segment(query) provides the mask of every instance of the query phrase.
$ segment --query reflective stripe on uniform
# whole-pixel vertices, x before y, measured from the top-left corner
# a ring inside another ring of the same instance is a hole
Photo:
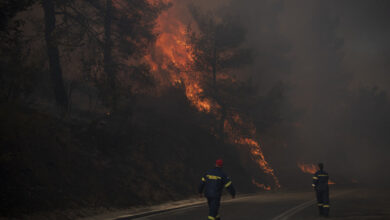
[[[329,176],[325,174],[324,174],[320,174],[317,176]]]
[[[331,206],[329,205],[323,205],[324,208],[329,208]]]
[[[315,184],[312,184],[312,187],[315,187]]]
[[[218,214],[216,217],[216,219],[220,219],[220,215]]]
[[[204,182],[206,181],[204,177],[203,176],[201,180]]]
[[[319,203],[316,205],[320,206],[323,206],[323,203]]]
[[[215,217],[209,216],[208,215],[208,219],[211,220],[215,220]]]
[[[230,186],[232,183],[232,181],[230,181],[226,184],[225,185],[226,188]]]
[[[319,178],[315,176],[312,178],[317,180]]]
[[[212,175],[207,175],[208,180],[209,179],[216,180],[221,179],[221,177]]]

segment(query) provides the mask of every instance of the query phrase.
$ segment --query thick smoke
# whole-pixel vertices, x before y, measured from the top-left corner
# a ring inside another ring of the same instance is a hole
[[[389,64],[390,52],[390,2],[385,0],[318,1],[308,0],[290,1],[284,0],[232,0],[230,1],[212,1],[213,8],[237,16],[248,30],[247,42],[251,47],[256,48],[256,59],[250,70],[252,78],[261,95],[280,82],[286,87],[284,96],[286,104],[282,110],[286,125],[279,134],[285,134],[279,138],[286,143],[282,150],[276,146],[264,146],[266,152],[274,158],[274,166],[279,167],[279,175],[283,176],[287,172],[297,169],[296,164],[301,161],[313,163],[324,161],[329,171],[341,182],[347,182],[356,179],[361,182],[375,182],[387,179],[380,172],[384,167],[384,162],[390,152],[389,144],[390,118],[388,114],[390,107],[390,101],[387,94],[390,90]],[[206,9],[210,1],[196,3]]]

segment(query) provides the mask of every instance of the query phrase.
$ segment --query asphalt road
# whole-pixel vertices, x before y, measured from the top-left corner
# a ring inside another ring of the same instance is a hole
[[[270,192],[248,197],[238,198],[231,200],[223,200],[220,212],[222,220],[280,220],[289,219],[298,220],[321,219],[317,213],[316,201],[314,201],[314,192],[309,191],[307,192]],[[355,189],[353,190],[335,190],[331,191],[331,204],[330,219],[376,219],[390,219],[390,190],[379,190]],[[116,220],[128,220],[132,219],[143,220],[178,220],[182,219],[189,220],[198,220],[207,219],[208,210],[206,204],[197,205],[140,217],[124,217],[116,218]]]

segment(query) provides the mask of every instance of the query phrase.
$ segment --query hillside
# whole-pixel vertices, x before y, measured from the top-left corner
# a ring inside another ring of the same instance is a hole
[[[0,139],[1,150],[0,154],[1,190],[1,213],[5,216],[18,216],[35,212],[71,209],[104,207],[111,208],[123,208],[137,205],[159,203],[169,200],[178,200],[195,194],[199,178],[205,170],[211,168],[216,158],[223,157],[226,162],[226,170],[235,179],[240,180],[238,191],[245,192],[253,190],[250,178],[240,164],[240,159],[234,147],[219,143],[204,127],[205,117],[189,106],[184,96],[177,95],[173,92],[160,98],[146,97],[139,101],[131,117],[122,112],[102,115],[89,113],[84,116],[79,115],[62,119],[50,113],[44,113],[30,108],[7,104],[1,106],[0,115],[1,126]]]

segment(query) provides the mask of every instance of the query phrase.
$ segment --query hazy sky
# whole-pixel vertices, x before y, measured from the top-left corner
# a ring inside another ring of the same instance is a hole
[[[377,138],[374,144],[370,137],[366,140],[354,136],[348,137],[351,122],[347,120],[349,113],[345,113],[346,105],[360,88],[377,86],[381,90],[390,92],[390,1],[384,0],[226,0],[192,1],[206,9],[211,5],[213,9],[227,10],[241,20],[248,30],[247,41],[250,46],[257,49],[256,59],[251,69],[253,77],[262,94],[279,81],[283,81],[288,87],[286,95],[294,108],[298,109],[301,115],[298,120],[301,126],[297,127],[294,132],[297,143],[290,143],[301,153],[301,158],[314,161],[319,160],[333,162],[338,166],[342,163],[346,166],[340,170],[363,170],[368,173],[380,168],[389,152],[387,147],[389,140],[382,137]],[[381,126],[381,118],[373,120],[374,114],[382,109],[372,109],[362,116],[365,122],[372,121],[371,132]],[[351,116],[356,109],[351,109]]]

